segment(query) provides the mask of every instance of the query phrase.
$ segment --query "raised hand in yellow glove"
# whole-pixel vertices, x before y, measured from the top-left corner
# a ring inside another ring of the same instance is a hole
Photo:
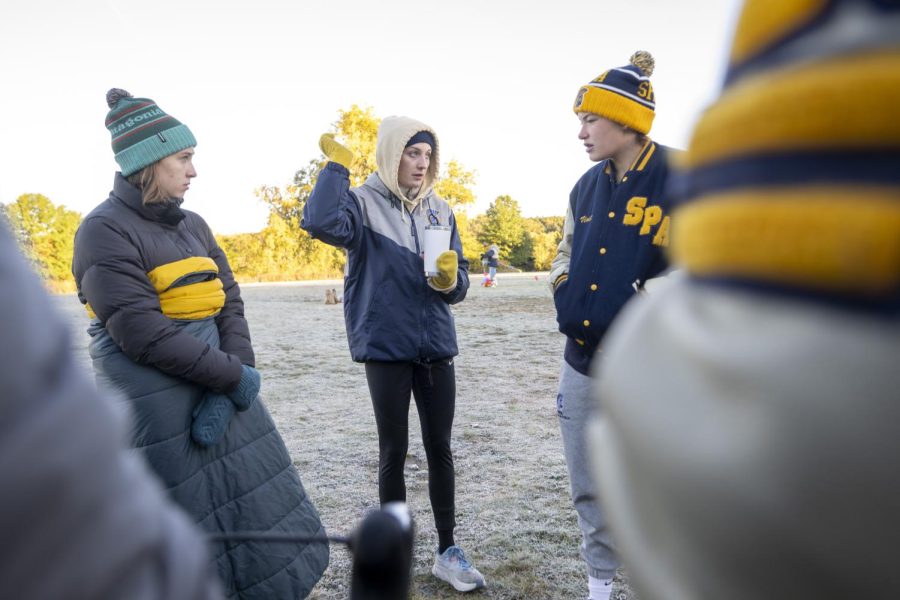
[[[330,133],[326,133],[321,136],[319,142],[319,146],[322,151],[329,161],[337,163],[349,169],[354,159],[354,153],[346,147],[334,139],[334,134]]]
[[[455,288],[457,283],[458,257],[457,253],[451,249],[442,253],[436,258],[436,265],[439,273],[429,278],[429,285],[434,289],[438,291],[446,292]]]

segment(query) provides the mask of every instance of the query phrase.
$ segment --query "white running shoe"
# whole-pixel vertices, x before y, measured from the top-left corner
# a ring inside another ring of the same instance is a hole
[[[441,555],[435,550],[435,561],[431,573],[438,578],[451,584],[457,591],[468,592],[485,586],[485,579],[478,570],[467,561],[462,549],[455,545],[448,547]]]

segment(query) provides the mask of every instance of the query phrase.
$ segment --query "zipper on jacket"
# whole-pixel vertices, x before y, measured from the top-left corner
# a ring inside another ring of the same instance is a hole
[[[415,242],[417,255],[421,256],[422,251],[420,247],[419,239],[417,234],[416,225],[413,215],[405,206],[401,206],[402,210],[406,212],[410,217],[410,232]]]
[[[168,291],[175,288],[198,283],[210,281],[217,278],[218,274],[216,271],[210,270],[201,270],[185,274],[174,280],[164,291]]]
[[[423,357],[428,344],[427,317],[427,300],[423,297],[420,321],[421,335],[421,340],[419,353]],[[408,213],[410,217],[411,234],[414,239],[416,247],[416,255],[421,257],[422,251],[420,247],[416,226],[415,219],[412,213],[404,206],[401,208]],[[425,285],[427,288],[427,281]]]

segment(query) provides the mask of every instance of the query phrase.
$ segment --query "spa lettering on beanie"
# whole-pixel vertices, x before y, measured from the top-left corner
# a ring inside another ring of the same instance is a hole
[[[176,152],[196,145],[196,140],[189,129],[172,116],[167,114],[151,99],[134,97],[127,91],[113,87],[105,95],[110,110],[106,118],[106,126],[112,137],[112,147],[123,176],[128,176]]]
[[[573,108],[575,113],[586,112],[595,113],[645,135],[649,132],[655,115],[655,97],[650,79],[656,63],[648,51],[637,51],[631,57],[628,65],[607,70],[579,89]]]

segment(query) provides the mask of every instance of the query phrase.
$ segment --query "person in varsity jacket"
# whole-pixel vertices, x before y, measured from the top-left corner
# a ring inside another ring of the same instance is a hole
[[[587,565],[591,600],[608,599],[613,577],[619,564],[605,518],[598,504],[585,452],[584,427],[592,407],[589,370],[593,356],[599,352],[605,332],[625,303],[642,289],[645,282],[667,268],[664,250],[668,243],[669,203],[665,188],[668,172],[667,159],[670,151],[647,137],[655,114],[654,92],[650,80],[655,60],[648,52],[637,51],[626,66],[608,69],[579,90],[573,108],[581,123],[579,135],[591,160],[598,163],[583,175],[570,194],[562,239],[550,273],[559,330],[567,336],[557,398],[557,408],[573,499],[583,537],[582,555]]]

